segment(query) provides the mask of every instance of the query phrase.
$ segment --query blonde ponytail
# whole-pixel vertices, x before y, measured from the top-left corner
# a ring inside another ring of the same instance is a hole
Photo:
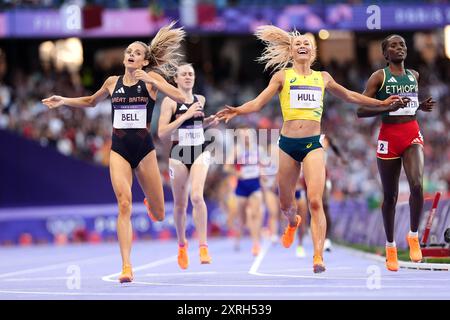
[[[186,33],[183,29],[183,27],[172,29],[176,22],[172,21],[169,25],[162,27],[154,37],[149,46],[150,56],[150,67],[160,72],[167,77],[173,77],[176,73],[178,65],[183,56],[179,51],[180,49],[181,43],[184,39]]]
[[[291,53],[291,48],[293,40],[297,37],[301,36],[301,33],[296,30],[291,32],[287,32],[273,25],[265,25],[257,28],[254,35],[266,45],[261,57],[257,58],[257,61],[265,64],[265,70],[273,68],[274,72],[285,68],[294,62]],[[316,54],[316,49],[313,44],[313,50],[311,59],[311,63],[315,60]]]

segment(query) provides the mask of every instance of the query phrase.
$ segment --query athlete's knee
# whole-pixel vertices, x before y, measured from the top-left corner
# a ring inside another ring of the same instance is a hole
[[[320,210],[323,209],[323,201],[321,196],[319,195],[313,195],[315,196],[310,196],[309,201],[310,208],[312,212],[315,212]]]
[[[190,198],[191,198],[192,205],[195,207],[205,204],[203,194],[200,192],[193,191],[191,194]]]
[[[119,214],[124,215],[130,215],[131,213],[131,209],[132,205],[131,201],[132,200],[127,197],[119,197],[118,202],[118,204]]]
[[[398,193],[396,192],[392,194],[391,193],[387,194],[386,193],[384,194],[383,203],[384,206],[395,206],[398,198]]]
[[[423,196],[423,187],[419,180],[415,182],[414,181],[410,187],[410,192],[412,196],[416,197]]]
[[[174,213],[177,214],[185,214],[187,210],[187,203],[183,201],[184,202],[175,202],[174,205]]]

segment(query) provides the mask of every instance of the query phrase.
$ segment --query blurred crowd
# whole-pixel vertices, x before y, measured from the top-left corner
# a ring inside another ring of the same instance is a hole
[[[55,94],[72,97],[92,94],[97,88],[85,85],[93,81],[82,72],[57,71],[51,64],[45,64],[34,70],[25,70],[7,64],[5,54],[0,49],[0,129],[11,130],[29,139],[36,140],[43,146],[56,148],[62,154],[107,167],[111,142],[111,106],[108,100],[90,109],[64,108],[49,110],[40,102],[42,98]],[[344,103],[327,94],[323,122],[323,132],[331,137],[342,153],[344,162],[330,152],[327,165],[329,177],[332,183],[332,193],[335,198],[351,197],[365,197],[378,203],[381,198],[381,190],[376,163],[376,143],[380,122],[380,118],[357,119],[354,105]],[[450,64],[446,58],[438,57],[430,62],[418,57],[411,66],[420,73],[420,98],[424,99],[431,95],[438,102],[436,110],[431,113],[418,112],[418,118],[425,141],[425,169],[424,184],[425,192],[450,189],[450,113],[449,104]],[[215,68],[215,76],[211,76],[211,64],[205,63],[196,67],[197,87],[195,91],[206,95],[207,115],[215,113],[226,105],[237,105],[253,98],[264,88],[270,75],[254,74],[253,78],[238,76],[232,72],[234,66],[221,63]],[[378,65],[333,62],[323,65],[318,60],[314,69],[328,70],[337,82],[361,93],[369,76],[375,69],[383,66],[383,61]],[[276,96],[261,112],[231,122],[231,127],[244,122],[255,128],[281,128],[282,120],[278,101]],[[217,198],[224,175],[221,166],[215,164],[211,168],[206,189],[208,198]],[[164,182],[169,184],[167,161],[170,144],[155,137],[155,142]],[[159,112],[158,104],[162,97],[158,97],[151,130],[155,133]],[[408,193],[408,186],[403,175],[399,191]],[[227,126],[221,123],[218,128],[224,130]]]
[[[350,4],[373,4],[372,0],[322,0],[318,1],[312,0],[279,0],[274,3],[272,0],[2,0],[0,3],[0,9],[25,8],[58,8],[65,4],[74,3],[78,3],[84,5],[95,5],[107,8],[125,9],[130,8],[142,8],[156,6],[163,8],[177,8],[183,3],[187,4],[194,3],[206,5],[212,5],[217,8],[223,8],[229,6],[272,6],[276,5],[281,6],[296,4],[309,4],[328,5],[345,3]],[[424,3],[446,3],[447,0],[411,0],[407,2],[420,4]],[[399,3],[399,0],[382,0],[376,2],[385,4],[394,3]]]

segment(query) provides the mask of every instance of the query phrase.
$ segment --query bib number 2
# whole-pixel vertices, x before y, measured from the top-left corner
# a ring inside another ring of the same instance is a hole
[[[388,141],[386,141],[378,140],[378,142],[377,153],[382,154],[388,154]]]

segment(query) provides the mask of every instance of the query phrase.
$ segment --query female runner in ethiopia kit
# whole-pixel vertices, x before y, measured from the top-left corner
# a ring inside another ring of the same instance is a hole
[[[205,100],[204,96],[193,94],[193,89],[195,82],[195,72],[191,64],[183,64],[178,67],[174,80],[178,88],[183,91],[187,98],[187,103],[178,103],[168,96],[162,101],[158,132],[159,137],[163,139],[172,136],[172,146],[169,158],[169,171],[174,201],[174,219],[178,240],[178,263],[181,269],[186,269],[189,264],[186,235],[186,218],[189,193],[193,209],[192,213],[199,239],[199,254],[201,264],[208,264],[212,262],[208,251],[207,238],[207,208],[204,199],[204,188],[209,166],[210,151],[205,150],[206,145],[204,133],[204,128],[218,123],[214,116],[204,118],[204,112]]]
[[[392,96],[383,101],[371,98],[349,90],[335,82],[328,72],[311,70],[311,65],[316,57],[316,48],[311,38],[296,31],[289,33],[275,26],[266,25],[258,27],[255,35],[267,45],[260,60],[266,63],[266,69],[273,67],[277,71],[272,77],[267,87],[254,99],[238,107],[227,107],[216,114],[227,122],[237,115],[247,114],[253,112],[258,112],[274,95],[278,93],[284,121],[279,140],[279,166],[278,175],[281,211],[289,222],[282,237],[282,245],[287,248],[293,243],[296,230],[302,220],[297,214],[295,199],[295,188],[302,162],[307,189],[307,195],[311,216],[311,227],[314,247],[313,264],[313,271],[317,273],[325,271],[325,265],[323,261],[323,249],[326,232],[326,222],[322,199],[325,182],[325,166],[324,151],[320,142],[321,126],[321,119],[324,108],[323,98],[326,90],[338,97],[350,103],[370,105],[394,110],[398,109],[403,102],[399,96]]]
[[[418,82],[419,76],[418,72],[404,67],[407,50],[405,40],[400,35],[390,35],[383,40],[382,45],[383,54],[388,62],[388,66],[373,73],[369,79],[363,94],[367,96],[379,99],[385,99],[393,95],[400,95],[409,101],[407,106],[396,111],[379,110],[364,106],[360,107],[357,112],[359,117],[365,117],[381,115],[382,123],[378,138],[377,157],[377,162],[383,188],[384,197],[382,207],[382,211],[385,230],[387,240],[386,245],[386,268],[391,271],[397,271],[399,267],[398,263],[396,246],[394,238],[395,207],[397,202],[400,172],[403,165],[410,189],[409,203],[410,207],[410,231],[407,238],[410,250],[410,259],[414,262],[421,262],[422,256],[418,236],[418,230],[423,204],[423,169],[424,165],[423,140],[416,117],[417,110],[431,112],[435,104],[431,97],[420,103],[418,99]]]
[[[172,29],[174,22],[160,29],[149,46],[142,42],[137,41],[130,44],[125,51],[123,63],[125,67],[125,73],[120,76],[110,76],[96,93],[90,96],[72,98],[53,96],[42,101],[51,109],[65,105],[73,107],[94,107],[101,101],[111,95],[113,132],[110,156],[110,174],[113,188],[118,204],[118,211],[117,230],[122,260],[122,272],[119,277],[120,282],[133,282],[133,275],[130,257],[132,242],[132,232],[131,217],[132,203],[131,186],[134,172],[151,208],[151,216],[154,221],[162,221],[165,215],[163,190],[155,150],[149,130],[154,105],[158,90],[169,96],[176,101],[185,102],[185,96],[182,91],[171,85],[161,76],[156,71],[170,75],[169,69],[175,67],[179,55],[177,51],[185,34],[181,28]],[[141,69],[149,67],[151,71],[147,73]]]

